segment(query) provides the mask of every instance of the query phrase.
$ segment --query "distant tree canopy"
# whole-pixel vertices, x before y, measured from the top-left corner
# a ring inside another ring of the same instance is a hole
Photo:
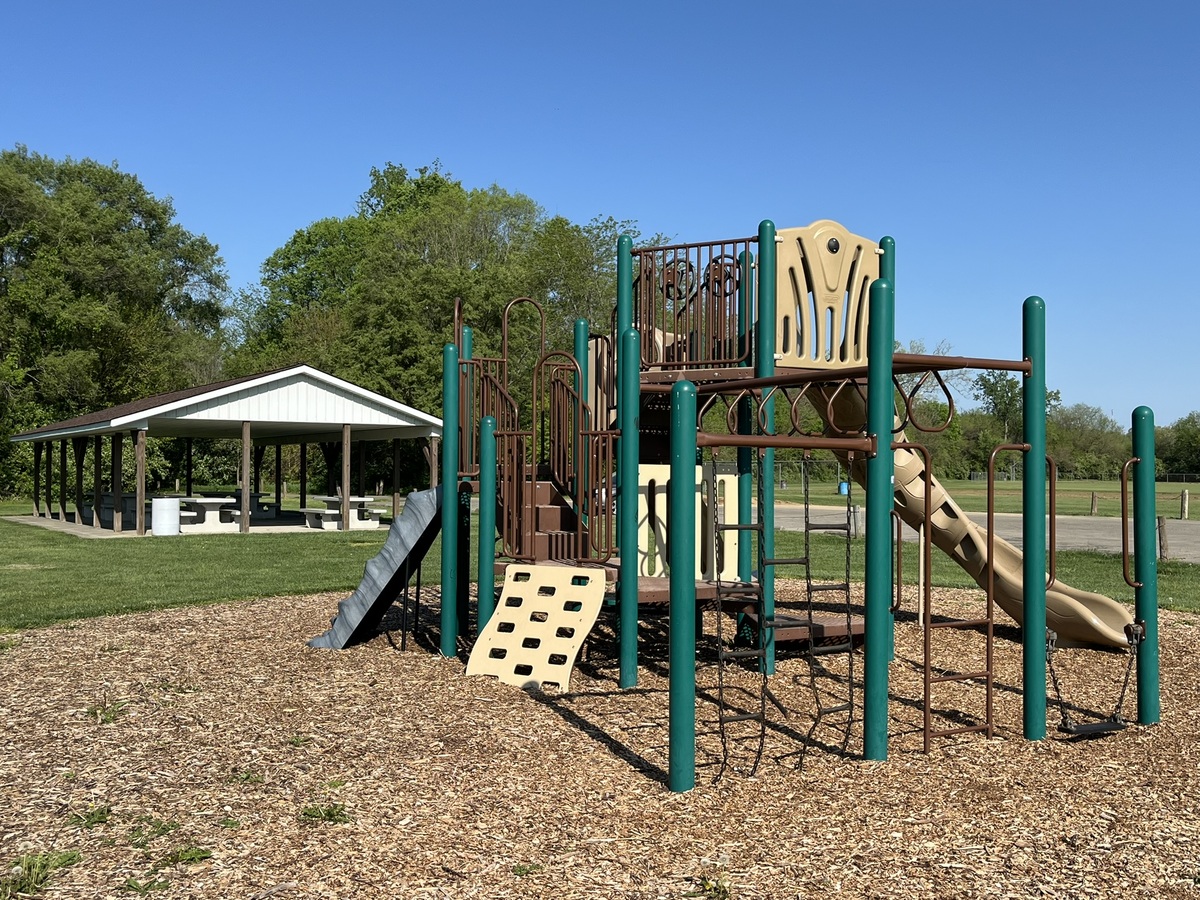
[[[0,492],[12,493],[29,477],[25,466],[15,466],[12,457],[24,451],[7,440],[14,432],[145,395],[202,382],[219,373],[221,361],[221,318],[227,279],[216,246],[176,224],[171,200],[152,196],[135,176],[90,160],[53,160],[20,147],[0,152]]]
[[[497,186],[470,190],[435,163],[412,171],[392,163],[372,170],[352,216],[322,219],[302,228],[263,262],[259,285],[230,297],[217,247],[176,222],[171,201],[152,196],[135,176],[90,160],[54,161],[19,146],[0,153],[0,495],[29,491],[31,452],[6,440],[16,432],[150,394],[304,362],[431,413],[440,412],[442,348],[453,336],[454,298],[462,297],[476,356],[499,354],[503,311],[513,297],[530,297],[544,308],[548,348],[569,350],[574,321],[582,316],[597,330],[607,332],[616,296],[615,248],[618,234],[629,233],[640,244],[635,223],[602,216],[582,225],[545,213],[533,199]],[[980,402],[974,409],[958,410],[941,432],[910,432],[933,449],[935,472],[952,479],[985,470],[994,445],[1020,439],[1021,382],[1009,372],[947,373],[949,387]],[[1126,429],[1096,407],[1062,406],[1058,391],[1047,391],[1048,445],[1064,477],[1114,477],[1130,452]],[[1171,472],[1200,472],[1200,411],[1158,430],[1159,466]],[[536,317],[523,305],[509,323],[514,386],[520,395],[538,349]],[[945,423],[949,399],[929,381],[914,401],[922,422]],[[197,469],[227,479],[238,454],[214,449]],[[151,460],[159,477],[172,478],[181,454],[166,445]],[[391,473],[390,459],[379,459],[377,473]],[[925,353],[920,340],[908,343],[909,352]],[[658,234],[648,244],[666,243]]]
[[[475,356],[499,354],[503,309],[513,297],[529,296],[545,309],[549,347],[567,347],[575,318],[582,315],[605,327],[615,295],[615,245],[618,232],[633,226],[602,218],[581,227],[561,217],[547,218],[533,199],[500,188],[468,189],[435,165],[412,172],[391,163],[370,173],[370,183],[351,217],[323,219],[298,232],[263,264],[261,290],[239,297],[238,312],[242,341],[230,360],[235,374],[304,361],[418,408],[436,412],[440,403],[442,347],[453,338],[453,301],[463,298],[467,323],[473,326]],[[511,351],[517,356],[534,353],[537,343],[530,309],[522,309],[512,322]]]

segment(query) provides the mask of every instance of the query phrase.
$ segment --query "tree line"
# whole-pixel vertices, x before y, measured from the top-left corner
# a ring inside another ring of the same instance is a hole
[[[452,338],[454,300],[464,298],[478,356],[499,354],[503,310],[513,297],[530,296],[544,308],[548,347],[569,348],[575,318],[587,318],[594,330],[607,332],[615,302],[615,239],[625,232],[644,245],[666,242],[659,234],[641,241],[636,223],[602,215],[582,224],[547,214],[534,199],[499,187],[468,188],[435,163],[412,171],[391,163],[371,169],[352,215],[318,220],[299,229],[263,262],[258,284],[232,289],[216,244],[179,224],[170,198],[153,196],[134,174],[92,160],[51,159],[21,146],[0,152],[0,496],[28,495],[31,489],[32,448],[7,440],[15,433],[145,396],[304,362],[418,409],[440,411],[441,347]],[[943,477],[961,477],[984,468],[991,446],[1019,428],[1019,391],[1010,375],[987,373],[957,387],[979,405],[955,413],[946,429],[926,436]],[[1048,444],[1066,477],[1110,477],[1129,455],[1127,429],[1093,406],[1062,406],[1054,394],[1048,397]],[[1162,471],[1200,472],[1200,411],[1158,430],[1158,464]],[[197,481],[234,482],[238,451],[211,442],[198,444]],[[541,325],[528,307],[517,312],[509,326],[516,374],[531,367]],[[176,441],[151,441],[149,467],[152,482],[165,486],[178,476],[183,454]],[[932,397],[917,404],[931,421],[946,416]],[[390,479],[390,452],[368,465]],[[410,460],[414,483],[421,463]]]

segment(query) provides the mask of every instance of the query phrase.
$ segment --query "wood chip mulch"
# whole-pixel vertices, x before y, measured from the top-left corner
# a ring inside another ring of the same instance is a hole
[[[827,706],[846,696],[846,656],[822,657],[815,671],[804,656],[783,654],[769,685],[789,714],[772,709],[758,772],[748,776],[758,745],[757,725],[730,725],[726,774],[714,785],[724,755],[716,723],[715,617],[709,612],[699,655],[697,789],[682,795],[666,790],[668,708],[665,623],[646,623],[639,687],[620,691],[610,629],[602,622],[565,694],[535,694],[464,674],[464,661],[437,655],[437,593],[426,588],[419,635],[401,652],[395,631],[343,652],[308,649],[304,641],[324,630],[339,595],[278,598],[97,619],[4,636],[0,658],[0,867],[26,852],[79,851],[81,861],[55,871],[41,896],[52,898],[128,897],[144,891],[166,898],[552,898],[1042,897],[1188,897],[1200,895],[1200,616],[1161,613],[1162,723],[1085,741],[1061,738],[1052,704],[1046,741],[1022,740],[1021,662],[1015,627],[997,628],[996,738],[972,734],[940,739],[922,753],[921,632],[909,616],[900,617],[891,671],[890,750],[887,762],[861,761],[861,682],[854,686],[855,722],[836,712],[815,721],[814,686]],[[1110,713],[1126,665],[1121,653],[1061,649],[1055,659],[1068,701],[1079,709]],[[976,722],[984,707],[979,685],[941,685],[932,700],[938,727]],[[970,671],[983,660],[983,639],[973,631],[939,632],[934,657],[941,670]],[[748,669],[730,673],[726,693],[733,704],[757,705],[759,677]],[[936,600],[940,615],[974,616],[982,605],[977,592],[945,591]],[[1124,713],[1136,720],[1136,691],[1131,685]],[[862,676],[861,652],[852,659],[856,683]],[[781,599],[800,588],[780,582]]]

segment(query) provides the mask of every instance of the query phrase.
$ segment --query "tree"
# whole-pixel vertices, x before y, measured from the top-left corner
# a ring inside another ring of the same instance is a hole
[[[13,462],[24,451],[6,440],[14,432],[148,394],[187,386],[210,371],[223,346],[220,325],[227,282],[216,246],[178,225],[170,198],[156,198],[132,175],[87,159],[55,161],[18,146],[0,153],[0,361],[0,493],[18,490],[28,477],[26,465]]]
[[[983,410],[998,422],[1003,442],[1008,443],[1020,433],[1023,413],[1023,393],[1021,381],[1008,372],[999,370],[988,370],[977,376],[972,382],[974,398],[982,402]],[[1047,389],[1046,399],[1048,412],[1058,406],[1061,401],[1060,391]]]
[[[1158,454],[1167,473],[1200,473],[1200,411],[1194,411],[1163,429],[1159,429],[1157,442],[1159,446]]]
[[[1113,418],[1097,407],[1081,404],[1053,409],[1048,420],[1047,445],[1049,454],[1055,461],[1060,473],[1065,476],[1083,479],[1116,477],[1130,451],[1129,442],[1124,430]]]

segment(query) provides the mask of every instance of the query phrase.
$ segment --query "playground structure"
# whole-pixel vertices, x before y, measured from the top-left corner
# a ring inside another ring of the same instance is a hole
[[[1053,544],[1047,557],[1047,485],[1053,526],[1053,465],[1045,457],[1045,304],[1033,296],[1023,306],[1024,343],[1017,361],[893,353],[895,245],[889,237],[877,243],[853,235],[835,222],[781,230],[763,221],[756,237],[635,249],[626,237],[618,243],[617,308],[607,334],[577,321],[572,353],[546,349],[544,318],[529,403],[521,409],[510,384],[509,315],[534,301],[519,297],[506,309],[499,357],[476,357],[462,306],[456,308],[455,341],[444,348],[442,555],[441,653],[454,657],[471,621],[467,576],[473,539],[478,557],[477,633],[484,633],[495,611],[497,559],[505,558],[533,574],[546,563],[612,579],[622,688],[638,683],[638,616],[665,609],[670,621],[670,788],[690,790],[695,779],[696,616],[699,605],[737,616],[740,642],[719,642],[718,666],[753,663],[765,677],[760,711],[718,716],[721,727],[750,718],[764,728],[777,645],[791,640],[810,654],[863,650],[863,753],[868,760],[887,758],[888,676],[893,618],[893,516],[919,530],[925,563],[936,545],[988,592],[984,614],[971,620],[934,620],[927,563],[921,587],[925,651],[925,739],[968,731],[993,732],[991,663],[995,604],[1022,625],[1024,736],[1037,741],[1047,733],[1047,647],[1059,640],[1128,650],[1137,673],[1138,723],[1151,724],[1159,717],[1153,463],[1153,415],[1145,406],[1134,411],[1132,473],[1135,571],[1125,577],[1135,589],[1135,616],[1119,602],[1061,584],[1055,578]],[[1024,394],[1023,442],[997,448],[1023,456],[1024,554],[968,519],[933,476],[928,451],[906,434],[946,427],[918,422],[913,413],[917,392],[952,369],[997,369],[1021,374]],[[849,611],[849,552],[844,583],[814,586],[810,574],[806,609],[776,609],[775,570],[782,565],[808,568],[808,558],[778,559],[774,545],[774,454],[784,449],[833,452],[866,495],[866,604],[860,616],[818,614],[813,591],[836,597]],[[929,723],[930,691],[947,679],[984,684],[986,710],[972,725],[936,732]],[[987,646],[985,671],[935,676],[929,659],[933,633],[945,627],[979,631]],[[1110,721],[1093,725],[1094,732],[1121,726],[1119,706]],[[718,448],[733,451],[732,471],[723,471]],[[478,495],[478,535],[471,532],[471,500]],[[834,708],[854,715],[852,670],[846,705]],[[717,432],[701,427],[723,414],[725,427]],[[522,637],[519,616],[504,627]],[[508,584],[498,602],[511,603]],[[820,425],[806,424],[810,408]]]

